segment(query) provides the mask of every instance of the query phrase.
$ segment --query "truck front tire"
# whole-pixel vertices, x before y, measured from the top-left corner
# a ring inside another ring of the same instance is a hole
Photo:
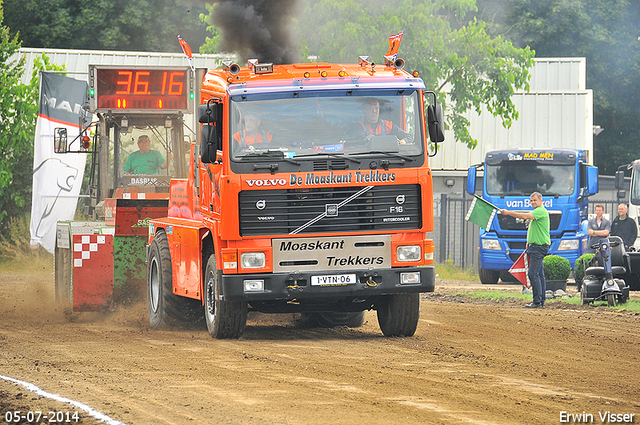
[[[500,276],[500,270],[496,270],[480,268],[479,271],[479,277],[482,284],[497,284]]]
[[[155,236],[149,249],[149,256],[147,268],[147,294],[149,322],[152,329],[159,329],[174,326],[187,326],[194,327],[202,324],[203,318],[201,301],[182,297],[173,294],[171,257],[167,237],[164,231],[159,231]]]
[[[218,339],[236,339],[242,336],[246,324],[247,316],[247,305],[246,301],[231,301],[225,300],[221,292],[222,284],[222,275],[221,271],[217,269],[215,254],[209,256],[206,268],[205,277],[205,313],[204,315],[208,330],[212,337]]]
[[[385,296],[385,302],[377,308],[377,314],[379,325],[384,335],[388,337],[401,336],[411,336],[415,333],[419,319],[420,301],[420,293],[410,293],[408,294],[398,294]]]

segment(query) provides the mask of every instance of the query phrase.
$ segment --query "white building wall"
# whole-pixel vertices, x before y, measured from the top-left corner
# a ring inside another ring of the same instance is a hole
[[[45,53],[52,63],[65,67],[70,77],[80,80],[88,81],[88,69],[90,65],[168,66],[189,66],[188,61],[183,53],[158,53],[148,52],[83,50],[28,48],[21,48],[18,54],[26,57],[27,66],[22,82],[28,84],[31,78],[35,58]],[[230,56],[217,54],[209,55],[193,54],[194,67],[212,69],[220,66],[223,60],[231,60]]]
[[[472,150],[454,139],[453,130],[446,131],[446,141],[440,145],[437,155],[429,160],[433,170],[466,171],[469,166],[483,162],[486,152],[495,149],[516,148],[563,147],[589,150],[589,163],[593,161],[593,96],[591,90],[586,90],[586,63],[584,58],[554,58],[552,59],[537,59],[531,73],[530,91],[526,93],[515,93],[512,99],[520,118],[513,122],[510,128],[504,128],[501,119],[492,115],[484,107],[482,113],[469,112],[466,117],[470,122],[470,135],[478,141],[477,147]]]

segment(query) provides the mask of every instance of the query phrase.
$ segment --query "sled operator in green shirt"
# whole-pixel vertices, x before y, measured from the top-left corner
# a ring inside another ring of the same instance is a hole
[[[528,275],[531,283],[533,294],[533,302],[524,306],[527,308],[539,308],[544,307],[546,290],[546,283],[544,275],[543,260],[544,256],[546,256],[550,246],[550,229],[549,212],[543,207],[542,195],[538,192],[533,192],[530,197],[531,206],[534,208],[532,212],[518,212],[501,209],[500,213],[520,219],[525,219],[530,220],[527,235],[527,251],[529,255],[529,264]]]
[[[161,153],[151,148],[151,141],[147,135],[141,135],[138,140],[139,151],[130,154],[124,166],[124,172],[127,174],[158,174],[160,169],[168,169],[168,161],[165,161]],[[172,159],[173,155],[169,152],[168,158]]]

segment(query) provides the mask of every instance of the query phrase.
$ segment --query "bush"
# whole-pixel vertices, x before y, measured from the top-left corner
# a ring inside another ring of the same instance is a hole
[[[590,261],[594,255],[593,253],[586,253],[579,257],[576,261],[574,268],[574,276],[576,283],[579,288],[585,274],[585,269],[587,268]]]
[[[544,269],[545,279],[552,281],[556,280],[559,281],[565,281],[569,276],[571,272],[571,267],[570,262],[566,258],[555,255],[549,255],[544,257],[543,263]]]

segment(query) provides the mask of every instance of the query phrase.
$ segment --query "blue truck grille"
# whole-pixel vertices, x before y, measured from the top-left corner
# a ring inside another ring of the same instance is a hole
[[[420,185],[396,185],[389,186],[357,187],[334,187],[307,189],[289,189],[244,191],[239,194],[239,204],[240,232],[242,236],[351,232],[406,230],[422,228],[422,207]]]
[[[527,230],[527,226],[525,220],[517,220],[513,217],[500,214],[497,215],[500,229],[505,230]],[[550,230],[553,231],[558,230],[562,216],[562,214],[549,214],[550,224]]]

